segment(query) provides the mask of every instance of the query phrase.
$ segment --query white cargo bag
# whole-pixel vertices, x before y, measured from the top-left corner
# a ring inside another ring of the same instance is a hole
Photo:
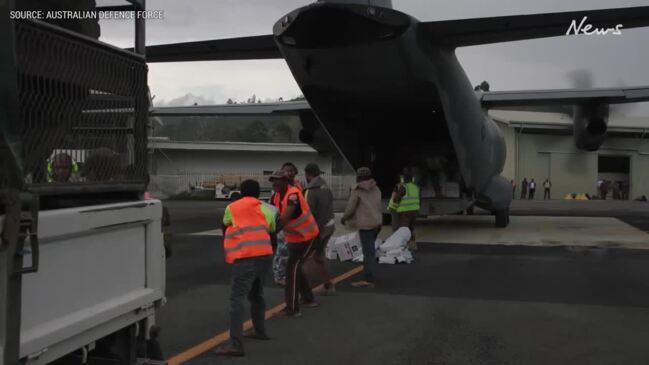
[[[327,244],[325,250],[325,257],[330,260],[335,260],[339,257],[338,256],[336,249],[335,242],[336,241],[335,237],[332,237]]]
[[[385,240],[385,241],[380,247],[381,251],[387,252],[405,247],[407,243],[410,239],[411,235],[409,228],[405,227],[401,227]]]

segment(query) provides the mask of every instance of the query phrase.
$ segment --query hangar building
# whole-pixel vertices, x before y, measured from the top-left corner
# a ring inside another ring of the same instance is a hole
[[[552,199],[563,198],[566,194],[577,193],[586,193],[597,196],[597,181],[601,179],[621,183],[627,191],[628,198],[634,199],[643,195],[649,196],[649,129],[649,118],[629,117],[612,114],[609,119],[607,140],[598,151],[592,152],[581,151],[576,148],[572,135],[572,117],[566,114],[556,113],[502,110],[492,110],[488,113],[500,126],[505,136],[507,148],[507,159],[503,175],[517,182],[517,198],[519,198],[521,181],[526,177],[528,181],[534,178],[537,183],[537,191],[535,199],[543,199],[542,182],[548,177],[552,184]]]

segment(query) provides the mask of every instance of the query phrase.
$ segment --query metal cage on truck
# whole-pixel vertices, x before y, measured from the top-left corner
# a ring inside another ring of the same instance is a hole
[[[164,293],[164,253],[160,223],[162,209],[159,200],[141,200],[148,182],[148,152],[147,147],[149,98],[144,50],[144,19],[135,19],[135,49],[128,51],[99,41],[99,23],[95,20],[77,22],[28,20],[12,20],[9,15],[11,10],[34,10],[29,7],[47,6],[51,10],[121,10],[144,11],[144,0],[130,0],[123,6],[96,7],[94,0],[26,1],[0,0],[0,79],[0,168],[0,365],[48,363],[72,352],[78,353],[80,362],[87,360],[98,341],[108,336],[116,337],[115,346],[123,348],[117,363],[133,363],[137,353],[123,339],[142,337],[146,329],[141,326],[162,301]],[[103,264],[101,260],[113,261],[115,268]]]

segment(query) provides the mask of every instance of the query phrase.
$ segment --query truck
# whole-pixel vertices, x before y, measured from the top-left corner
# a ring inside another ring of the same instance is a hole
[[[165,301],[165,253],[161,223],[163,209],[160,200],[144,198],[149,175],[147,142],[150,101],[147,84],[147,69],[144,53],[144,19],[136,19],[135,48],[126,50],[98,41],[98,22],[94,20],[45,22],[37,19],[11,19],[10,11],[39,6],[40,0],[27,0],[15,5],[12,0],[0,3],[0,40],[3,45],[0,62],[4,82],[0,85],[0,354],[0,365],[61,363],[68,364],[132,364],[150,361],[146,346],[156,344],[151,335],[156,311]],[[65,1],[58,2],[58,9],[102,10],[89,0]],[[144,10],[143,1],[133,0],[121,9]],[[47,2],[50,10],[56,2]]]
[[[222,174],[203,182],[193,189],[200,191],[214,191],[214,198],[217,200],[228,200],[232,201],[241,198],[240,183],[247,179],[254,179],[260,182],[261,185],[260,198],[264,200],[268,200],[272,194],[272,188],[266,177],[251,173],[249,174],[242,173],[244,174]]]

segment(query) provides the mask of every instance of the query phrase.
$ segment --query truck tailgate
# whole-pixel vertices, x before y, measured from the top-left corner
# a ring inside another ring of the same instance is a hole
[[[161,232],[162,205],[158,199],[123,203],[46,211],[39,213],[40,266],[37,273],[25,275],[23,279],[21,336],[20,357],[29,356],[29,363],[37,364],[50,361],[153,314],[154,306],[160,303],[164,296],[165,276],[163,239]]]

